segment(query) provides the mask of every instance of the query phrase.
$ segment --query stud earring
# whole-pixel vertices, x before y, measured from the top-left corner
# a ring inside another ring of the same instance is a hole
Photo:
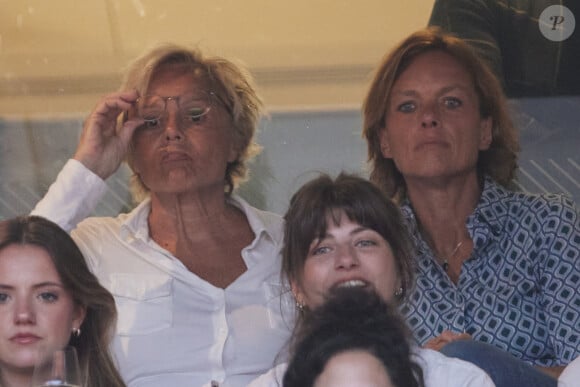
[[[399,287],[399,288],[395,290],[394,295],[397,297],[401,297],[403,295],[404,291],[403,287]]]
[[[81,332],[80,328],[72,328],[72,334],[73,336],[78,338],[80,336]]]
[[[302,301],[300,296],[298,295],[294,295],[295,303],[295,305],[299,312],[303,312],[305,307],[304,303]]]

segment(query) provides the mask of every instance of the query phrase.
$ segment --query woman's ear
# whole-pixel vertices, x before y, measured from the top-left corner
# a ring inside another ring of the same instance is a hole
[[[305,304],[304,301],[303,293],[301,292],[300,287],[296,281],[294,280],[290,280],[291,290],[295,300],[296,305],[300,310],[304,308]]]
[[[232,136],[232,140],[230,146],[228,157],[228,163],[232,163],[238,160],[240,154],[239,147],[234,136]]]
[[[483,118],[480,124],[480,137],[479,150],[487,150],[490,146],[493,139],[493,120],[491,116],[486,118]]]
[[[227,158],[228,163],[233,163],[237,161],[242,153],[244,148],[244,141],[241,139],[239,134],[234,131],[236,130],[232,127],[229,131],[228,135],[230,144],[229,145],[228,160]],[[246,146],[251,147],[251,142]]]
[[[392,158],[392,155],[388,138],[387,131],[385,127],[379,129],[379,141],[380,145],[381,153],[384,158]]]
[[[76,304],[75,309],[73,313],[73,318],[72,325],[73,329],[80,329],[81,326],[85,319],[87,310],[86,311],[86,306],[78,304]]]
[[[403,288],[401,280],[397,280],[397,283],[395,287],[394,292],[395,299],[400,299],[403,295],[405,291],[404,286]]]

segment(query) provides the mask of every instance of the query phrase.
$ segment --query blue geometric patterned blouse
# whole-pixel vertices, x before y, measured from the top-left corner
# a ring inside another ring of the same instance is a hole
[[[408,201],[402,207],[416,247],[417,271],[416,288],[409,293],[408,303],[402,306],[402,311],[420,346],[445,330],[469,333],[474,339],[492,344],[531,364],[549,366],[566,364],[580,354],[580,218],[572,200],[560,195],[533,195],[509,191],[495,183],[492,179],[486,177],[484,189],[476,210],[467,220],[467,227],[474,244],[473,254],[463,264],[457,286],[451,281],[418,231],[416,219]]]

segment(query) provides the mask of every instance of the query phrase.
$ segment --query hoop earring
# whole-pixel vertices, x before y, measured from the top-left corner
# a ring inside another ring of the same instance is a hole
[[[80,336],[81,332],[80,328],[72,328],[72,335],[76,338],[78,338]]]

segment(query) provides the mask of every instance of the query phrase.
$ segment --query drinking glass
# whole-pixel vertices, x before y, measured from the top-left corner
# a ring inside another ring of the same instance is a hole
[[[32,387],[81,387],[81,381],[80,370],[77,353],[74,347],[68,346],[48,353],[39,360],[35,366],[32,381]]]

